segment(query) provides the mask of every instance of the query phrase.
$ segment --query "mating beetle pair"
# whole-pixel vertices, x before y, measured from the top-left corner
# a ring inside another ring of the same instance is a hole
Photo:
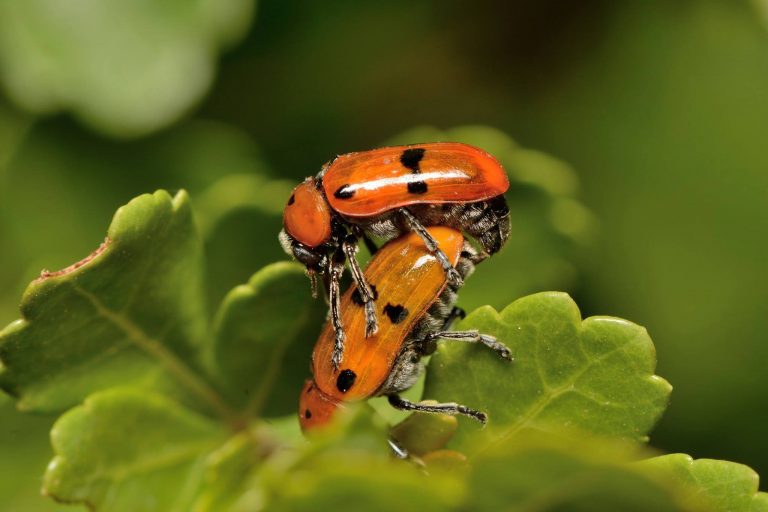
[[[337,156],[323,167],[319,174],[296,187],[286,205],[280,241],[286,251],[306,266],[315,291],[318,276],[322,276],[330,301],[330,322],[325,327],[312,353],[314,381],[308,381],[301,395],[301,422],[303,429],[324,423],[341,402],[386,394],[393,406],[403,409],[468,415],[484,423],[485,414],[458,404],[419,405],[401,399],[397,393],[413,385],[422,367],[419,358],[432,352],[438,339],[452,339],[483,343],[509,360],[509,349],[491,337],[473,331],[455,332],[446,331],[455,316],[456,292],[477,263],[500,249],[509,236],[509,211],[503,196],[509,185],[506,173],[496,159],[478,148],[458,143],[436,143],[386,148]],[[358,241],[362,239],[375,254],[364,274],[356,259]],[[355,283],[342,300],[339,282],[347,260]],[[483,249],[479,252],[464,239],[462,231],[473,237]],[[390,241],[376,252],[371,236]],[[355,342],[345,349],[345,339]]]
[[[507,175],[496,159],[483,150],[460,143],[433,143],[420,145],[391,147],[338,156],[323,166],[318,176],[307,179],[295,188],[284,210],[284,228],[279,237],[284,249],[305,265],[315,288],[316,275],[320,274],[327,280],[334,335],[333,363],[337,369],[343,355],[345,335],[339,306],[340,290],[339,283],[346,259],[366,310],[366,337],[372,336],[378,329],[374,291],[364,277],[356,258],[358,240],[362,238],[371,247],[370,235],[389,241],[407,232],[416,232],[438,260],[452,282],[460,287],[462,279],[425,226],[445,226],[463,231],[476,239],[488,255],[497,252],[507,240],[509,233],[509,211],[503,196],[509,186]]]

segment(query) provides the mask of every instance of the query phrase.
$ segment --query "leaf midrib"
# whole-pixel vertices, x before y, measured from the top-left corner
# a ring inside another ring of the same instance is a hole
[[[132,343],[154,358],[172,375],[200,398],[209,404],[213,409],[230,423],[238,424],[238,415],[227,405],[219,394],[202,379],[187,365],[161,342],[145,333],[142,328],[122,313],[111,310],[93,293],[73,283],[73,290],[87,300],[93,307],[97,314],[120,329]]]

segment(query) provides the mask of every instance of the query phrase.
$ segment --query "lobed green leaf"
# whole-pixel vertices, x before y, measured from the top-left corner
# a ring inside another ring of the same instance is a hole
[[[484,438],[490,442],[509,438],[522,429],[529,427],[546,430],[577,429],[589,434],[643,441],[666,407],[671,387],[665,380],[655,375],[655,349],[645,329],[625,320],[607,317],[594,317],[582,320],[578,307],[566,293],[547,292],[528,296],[512,303],[499,314],[490,307],[479,308],[460,323],[459,329],[474,329],[495,336],[510,348],[515,359],[511,365],[483,346],[454,342],[443,342],[429,364],[423,397],[440,401],[454,401],[489,413],[488,425],[482,430],[476,423],[461,418],[462,426],[449,446],[462,449],[473,438]]]
[[[198,358],[208,330],[202,278],[202,254],[187,194],[182,191],[172,198],[165,190],[136,198],[118,210],[102,246],[83,260],[58,272],[45,272],[28,286],[21,303],[22,318],[0,331],[0,387],[18,398],[18,407],[27,410],[50,412],[61,411],[80,402],[89,394],[116,385],[131,385],[152,389],[183,389],[208,406],[222,408],[201,375]]]
[[[695,500],[688,500],[678,487],[649,477],[627,462],[637,455],[626,447],[609,441],[584,437],[575,438],[536,434],[528,431],[513,439],[507,439],[495,445],[494,450],[484,452],[473,459],[472,470],[468,478],[468,495],[472,496],[471,509],[479,511],[513,510],[615,512],[678,511],[701,512],[708,509]]]
[[[201,484],[209,455],[227,438],[224,427],[162,396],[130,389],[112,389],[95,394],[60,418],[50,433],[56,455],[45,474],[43,492],[60,501],[87,503],[90,508],[118,512],[135,510],[166,512],[189,510]]]
[[[224,299],[216,321],[213,351],[216,366],[227,386],[232,401],[245,409],[245,416],[279,416],[294,412],[304,379],[310,377],[309,364],[311,352],[328,308],[323,301],[311,299],[309,281],[300,265],[286,262],[266,266],[256,273],[247,284],[236,287]]]
[[[744,465],[727,461],[708,459],[696,459],[684,454],[670,454],[644,460],[635,464],[638,468],[650,475],[663,480],[671,481],[687,490],[692,500],[708,503],[714,510],[736,512],[761,512],[768,511],[768,493],[758,492],[759,477],[752,469]]]

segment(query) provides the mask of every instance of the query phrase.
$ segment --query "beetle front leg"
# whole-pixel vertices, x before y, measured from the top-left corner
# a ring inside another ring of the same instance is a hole
[[[448,259],[446,255],[439,247],[437,242],[423,225],[418,220],[418,219],[405,208],[400,208],[399,211],[406,221],[410,228],[422,238],[428,250],[433,253],[440,263],[446,273],[449,280],[452,284],[458,287],[463,286],[463,280],[460,274],[453,266]]]
[[[396,394],[392,394],[387,396],[390,405],[399,410],[454,415],[462,414],[485,424],[488,416],[484,413],[453,402],[445,403],[434,403],[430,404],[410,402]]]
[[[343,357],[345,338],[341,317],[340,306],[340,281],[344,268],[344,253],[339,249],[334,253],[330,267],[329,278],[329,298],[331,313],[331,319],[334,330],[334,344],[332,358],[332,362],[334,369],[338,370]]]
[[[367,282],[356,258],[357,246],[357,238],[351,234],[346,236],[342,243],[342,247],[347,260],[348,260],[353,279],[364,305],[366,318],[366,326],[365,337],[372,337],[378,330],[377,317],[375,307],[375,294],[371,287]]]
[[[426,342],[435,341],[439,339],[461,341],[472,343],[480,343],[495,351],[501,358],[509,361],[513,360],[510,349],[505,345],[492,336],[479,333],[477,330],[469,330],[467,331],[441,331],[428,333],[426,337]]]

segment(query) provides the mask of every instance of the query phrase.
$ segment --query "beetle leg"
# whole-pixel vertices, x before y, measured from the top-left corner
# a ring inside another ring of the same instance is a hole
[[[400,212],[410,227],[424,242],[428,250],[434,254],[447,274],[449,281],[456,286],[459,287],[463,285],[463,280],[460,274],[451,264],[446,255],[440,248],[438,244],[428,231],[418,220],[418,219],[405,208],[400,208]]]
[[[388,443],[393,453],[397,458],[402,459],[407,459],[411,456],[408,451],[398,443],[398,441],[391,437],[388,438]]]
[[[427,334],[427,341],[442,339],[468,342],[471,343],[480,343],[488,347],[496,352],[502,358],[509,361],[513,360],[509,348],[492,336],[479,333],[477,330],[470,330],[466,331],[444,331],[432,332]]]
[[[334,330],[334,345],[332,357],[332,362],[334,369],[338,370],[343,356],[345,338],[340,310],[340,281],[344,266],[344,252],[338,249],[332,260],[329,276],[329,297],[331,313],[331,318]]]
[[[370,286],[367,282],[356,258],[357,246],[357,238],[351,234],[346,237],[342,243],[342,247],[348,261],[353,278],[365,307],[366,323],[366,337],[371,337],[378,331],[378,327],[375,306],[375,296]]]
[[[454,415],[461,414],[473,418],[481,423],[485,424],[487,420],[487,415],[483,412],[471,409],[463,405],[451,402],[447,403],[432,403],[428,404],[422,403],[415,403],[402,398],[396,394],[392,394],[387,396],[390,405],[399,410]]]
[[[466,316],[466,311],[459,307],[454,306],[446,318],[440,331],[448,331],[453,322],[458,318],[464,319]]]

